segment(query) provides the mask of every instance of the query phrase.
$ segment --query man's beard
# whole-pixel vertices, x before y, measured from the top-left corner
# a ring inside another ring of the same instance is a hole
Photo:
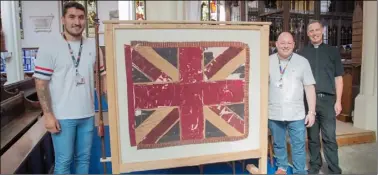
[[[82,34],[84,30],[83,28],[82,31],[76,34],[71,32],[66,28],[68,27],[65,27],[65,31],[69,34],[74,37],[78,37],[82,36]]]

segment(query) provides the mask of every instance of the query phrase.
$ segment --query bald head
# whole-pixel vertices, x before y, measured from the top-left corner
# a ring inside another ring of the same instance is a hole
[[[295,44],[293,36],[288,32],[284,32],[280,34],[276,42],[276,46],[278,53],[279,56],[284,59],[288,58],[293,52],[294,46]]]
[[[284,40],[290,41],[294,42],[294,39],[292,35],[290,34],[292,33],[286,32],[282,32],[278,37],[277,41]]]

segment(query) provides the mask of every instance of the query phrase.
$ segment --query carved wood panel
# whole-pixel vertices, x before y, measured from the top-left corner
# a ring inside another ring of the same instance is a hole
[[[360,76],[361,66],[362,65],[358,64],[345,63],[344,66],[344,70],[345,74],[343,76],[343,84],[342,105],[342,111],[339,116],[336,117],[341,121],[347,122],[351,122],[352,111],[354,110],[354,102],[356,97],[359,92]]]
[[[347,72],[343,75],[343,84],[344,84],[343,88],[342,103],[342,110],[339,116],[336,117],[341,121],[348,122],[350,122],[350,115],[351,117],[353,99],[352,98],[352,81],[353,77],[351,73]]]
[[[351,114],[354,109],[354,102],[356,97],[359,92],[360,86],[360,79],[362,55],[363,19],[363,15],[362,2],[358,0],[355,4],[355,8],[353,14],[353,18],[352,25],[353,29],[352,38],[352,49],[351,58],[352,60],[348,63],[344,63],[344,69],[345,73],[343,77],[344,84],[342,98],[342,112],[337,118],[342,121],[347,122],[351,122]]]
[[[353,16],[353,20],[352,25],[353,25],[352,44],[352,58],[353,62],[361,62],[362,56],[362,48],[363,22],[363,13],[361,5],[361,3],[356,3],[356,4]]]

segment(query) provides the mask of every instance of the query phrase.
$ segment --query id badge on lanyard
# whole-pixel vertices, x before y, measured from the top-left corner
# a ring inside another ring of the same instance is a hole
[[[84,77],[77,73],[76,76],[76,84],[77,86],[81,84],[85,84],[85,80]]]
[[[77,85],[85,84],[85,78],[79,74],[78,68],[80,61],[82,51],[83,41],[81,37],[80,46],[77,59],[76,60],[73,54],[73,51],[70,44],[67,42],[69,50],[71,57],[72,58],[76,73],[75,76],[76,85],[79,86]],[[63,34],[64,39],[67,41],[66,36]]]
[[[282,88],[283,84],[282,77],[276,84],[276,85],[278,88]]]
[[[278,57],[279,63],[280,75],[280,79],[276,84],[276,85],[278,88],[282,88],[283,86],[283,77],[285,73],[287,67],[291,60],[292,56],[291,54],[288,59],[288,63],[286,65],[282,70],[281,65],[280,57],[279,59]]]

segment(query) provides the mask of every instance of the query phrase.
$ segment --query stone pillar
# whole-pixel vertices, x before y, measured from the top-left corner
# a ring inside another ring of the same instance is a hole
[[[20,30],[19,10],[19,6],[18,1],[1,1],[1,13],[3,29],[5,40],[6,49],[8,53],[9,57],[5,60],[6,65],[7,81],[5,84],[8,84],[23,80],[24,78],[23,60],[22,53]]]
[[[183,1],[146,1],[146,16],[147,20],[171,21],[182,20],[183,16]]]
[[[146,1],[146,16],[147,20],[177,21],[189,20],[200,21],[200,1]],[[135,20],[135,15],[134,2],[132,1],[118,1],[119,13],[119,20]]]
[[[200,21],[201,17],[201,1],[184,1],[185,6],[184,8],[185,12],[184,16],[184,20],[193,21]]]
[[[176,3],[177,8],[176,9],[176,13],[177,15],[176,20],[181,21],[185,20],[184,19],[185,13],[185,1],[181,1],[183,0],[179,1],[175,1]]]
[[[135,18],[135,14],[134,1],[118,1],[118,8],[119,16],[119,20],[134,20]]]
[[[354,126],[359,128],[376,131],[377,134],[377,77],[377,35],[377,1],[363,1],[363,33],[362,56],[361,79],[360,92],[355,101],[354,122]]]

